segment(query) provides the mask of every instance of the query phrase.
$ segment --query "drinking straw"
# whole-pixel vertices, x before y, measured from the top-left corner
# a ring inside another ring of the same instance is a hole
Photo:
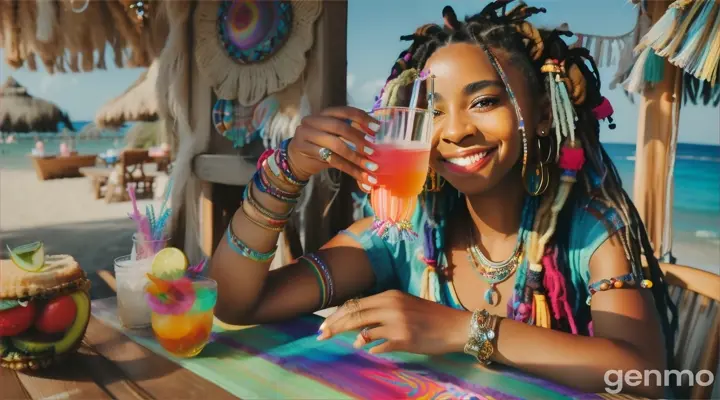
[[[414,125],[414,120],[420,93],[420,87],[423,81],[425,81],[430,75],[430,71],[426,69],[421,71],[418,76],[413,83],[413,87],[410,100],[409,109],[410,107],[409,115],[406,128],[405,138],[407,141],[408,137],[412,140],[412,136]]]

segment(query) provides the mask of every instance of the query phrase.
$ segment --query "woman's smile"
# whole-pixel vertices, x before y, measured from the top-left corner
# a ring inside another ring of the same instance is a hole
[[[497,152],[497,147],[487,147],[483,148],[476,148],[458,152],[450,157],[445,157],[441,160],[446,170],[455,174],[471,174],[477,172],[487,165],[494,157]]]

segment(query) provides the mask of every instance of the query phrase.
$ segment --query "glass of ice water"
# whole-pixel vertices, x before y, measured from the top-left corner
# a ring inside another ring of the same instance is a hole
[[[151,315],[149,307],[145,299],[144,288],[148,281],[146,274],[151,272],[151,268],[152,258],[146,258],[135,261],[131,255],[127,255],[114,259],[114,268],[116,281],[117,301],[117,308],[118,316],[123,327],[130,329],[139,329],[148,328],[151,324]]]

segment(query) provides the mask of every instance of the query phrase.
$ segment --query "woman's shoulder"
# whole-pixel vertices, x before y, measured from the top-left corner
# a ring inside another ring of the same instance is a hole
[[[625,225],[619,209],[600,197],[592,197],[588,196],[575,203],[572,212],[569,234],[568,246],[569,258],[572,268],[580,272],[585,278],[589,278],[589,263],[596,250],[611,237],[624,229]]]
[[[596,196],[585,196],[575,203],[572,215],[572,226],[574,233],[593,233],[605,231],[610,235],[624,228],[625,224],[623,220],[619,209],[606,200]]]

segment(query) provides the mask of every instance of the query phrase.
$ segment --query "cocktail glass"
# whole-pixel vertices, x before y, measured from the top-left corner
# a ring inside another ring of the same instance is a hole
[[[158,252],[166,247],[170,239],[168,236],[162,239],[154,240],[148,240],[138,237],[137,233],[132,236],[133,245],[131,253],[132,260],[139,260],[147,258],[152,258]]]
[[[147,273],[151,272],[151,258],[147,258],[139,260],[133,260],[130,254],[114,259],[114,268],[116,281],[117,301],[117,308],[118,316],[123,327],[130,329],[141,329],[149,327],[151,323],[150,310],[147,303],[144,298],[144,290],[145,286],[148,282]]]
[[[195,294],[195,298],[189,310],[182,312],[178,312],[171,307],[166,307],[154,299],[150,293],[145,294],[151,310],[152,329],[157,340],[164,349],[174,356],[186,358],[198,355],[206,345],[209,340],[213,324],[214,309],[217,298],[217,283],[212,279],[201,277],[190,278]]]
[[[433,131],[433,120],[431,112],[423,109],[399,107],[376,108],[371,114],[381,125],[375,136],[375,151],[369,158],[380,166],[374,174],[378,181],[370,192],[370,201],[376,217],[373,227],[374,232],[390,242],[401,240],[411,240],[417,237],[417,233],[412,229],[410,219],[414,211],[418,196],[422,192],[428,172],[430,148]]]

